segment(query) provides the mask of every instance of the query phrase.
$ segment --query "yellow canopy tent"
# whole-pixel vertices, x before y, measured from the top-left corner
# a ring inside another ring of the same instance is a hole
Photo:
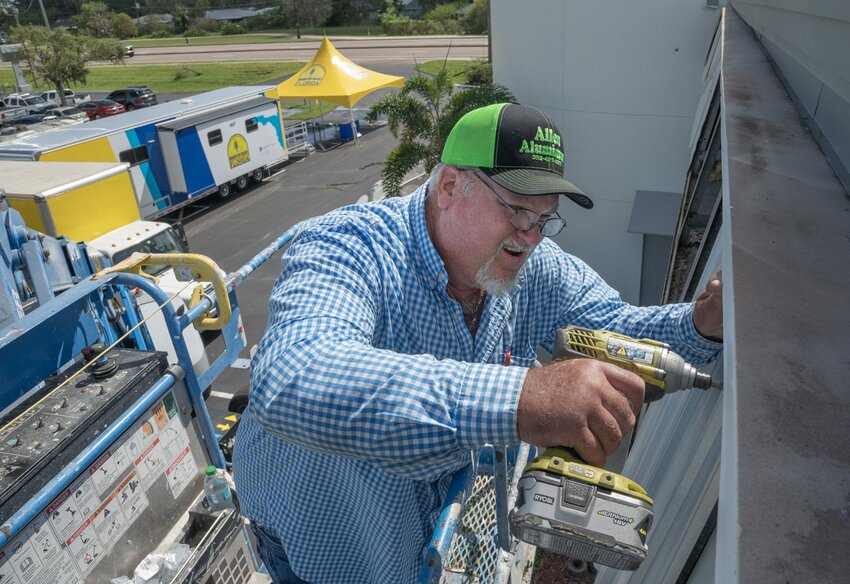
[[[299,71],[267,92],[266,96],[273,99],[320,99],[348,107],[351,118],[352,130],[357,137],[351,107],[366,95],[378,89],[389,87],[401,87],[405,81],[403,77],[382,74],[362,67],[354,63],[340,53],[325,36],[318,50],[311,61]]]

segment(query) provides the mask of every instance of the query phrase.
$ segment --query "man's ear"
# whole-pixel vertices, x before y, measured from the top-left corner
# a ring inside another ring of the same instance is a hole
[[[441,171],[437,185],[436,198],[439,209],[447,209],[456,195],[462,195],[463,179],[461,172],[457,167],[451,166],[447,166]]]

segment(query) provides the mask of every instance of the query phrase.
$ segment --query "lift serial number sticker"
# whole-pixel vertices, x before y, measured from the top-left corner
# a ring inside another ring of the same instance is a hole
[[[178,281],[184,282],[188,282],[194,280],[194,273],[191,267],[183,266],[175,266],[174,269],[175,275]]]

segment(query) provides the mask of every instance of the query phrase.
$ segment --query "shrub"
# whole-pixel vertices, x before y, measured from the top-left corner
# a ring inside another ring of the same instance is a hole
[[[182,36],[189,37],[202,37],[207,35],[207,31],[197,27],[193,26],[184,32]]]
[[[405,16],[395,16],[387,12],[382,15],[381,21],[385,34],[393,36],[427,35],[444,34],[443,28],[439,22],[431,20],[415,20]]]
[[[174,76],[174,80],[177,81],[190,77],[200,76],[200,73],[190,68],[185,65],[180,65],[176,68]]]
[[[221,28],[221,35],[231,35],[244,34],[246,31],[246,29],[239,25],[234,23],[228,23]]]
[[[493,78],[492,63],[482,60],[476,60],[473,64],[468,67],[465,72],[468,84],[473,85],[487,85],[492,84]]]
[[[221,22],[211,19],[203,18],[199,18],[194,21],[192,27],[203,30],[208,33],[218,32],[221,28]]]
[[[264,14],[258,14],[258,15],[247,18],[242,21],[242,24],[247,31],[264,30],[271,27],[268,17]]]

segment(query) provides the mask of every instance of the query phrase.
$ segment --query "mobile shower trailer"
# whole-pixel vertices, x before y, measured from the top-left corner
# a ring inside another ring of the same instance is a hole
[[[128,162],[142,219],[156,219],[216,191],[223,197],[245,188],[250,180],[261,181],[268,168],[284,161],[288,158],[278,103],[263,96],[268,86],[225,88],[71,127],[58,129],[0,144],[0,160],[32,160],[74,162]]]

